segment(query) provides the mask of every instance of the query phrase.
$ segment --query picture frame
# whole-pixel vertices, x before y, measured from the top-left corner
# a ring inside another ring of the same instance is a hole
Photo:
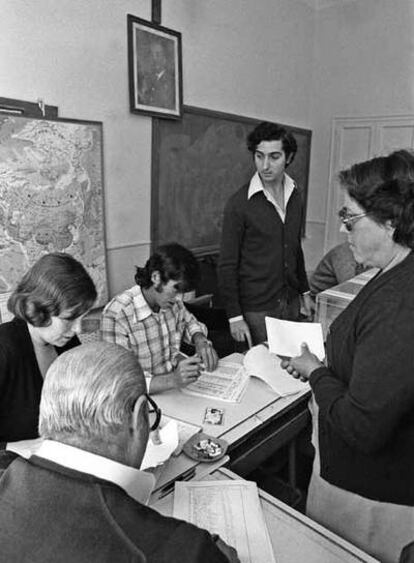
[[[172,30],[128,14],[127,18],[128,34],[128,54],[130,109],[132,113],[143,114],[172,119],[180,119],[182,114],[182,58],[181,33]]]

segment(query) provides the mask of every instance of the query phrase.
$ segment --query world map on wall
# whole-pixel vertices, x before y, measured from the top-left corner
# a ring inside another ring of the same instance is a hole
[[[83,264],[95,282],[99,295],[97,305],[105,303],[107,299],[107,284],[104,235],[102,162],[102,129],[100,123],[56,121],[7,115],[0,115],[0,294],[9,293],[27,270],[42,254],[57,251],[70,253]]]

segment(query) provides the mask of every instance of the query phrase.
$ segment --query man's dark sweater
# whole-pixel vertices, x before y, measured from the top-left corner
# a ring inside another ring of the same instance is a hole
[[[263,192],[258,192],[248,199],[249,185],[245,185],[230,198],[225,206],[220,257],[218,270],[220,293],[230,319],[246,312],[255,312],[278,308],[281,299],[293,300],[300,294],[308,290],[308,285],[301,243],[301,230],[303,214],[301,196],[295,187],[289,200],[286,210],[285,224],[283,223],[275,207],[266,198]]]
[[[218,548],[209,533],[177,519],[164,517],[154,510],[132,499],[119,486],[86,473],[67,468],[40,457],[33,456],[28,460],[17,457],[10,452],[2,451],[0,457],[0,561],[10,563],[76,563],[114,563],[226,563],[227,559]]]

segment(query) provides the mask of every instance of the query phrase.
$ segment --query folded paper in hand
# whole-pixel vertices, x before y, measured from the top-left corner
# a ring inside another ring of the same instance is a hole
[[[308,384],[295,379],[280,367],[280,358],[270,352],[265,345],[261,344],[250,349],[246,354],[244,360],[245,369],[250,376],[254,376],[260,378],[272,388],[276,393],[282,397],[290,395],[309,388]]]
[[[311,323],[287,321],[269,317],[265,318],[270,353],[271,352],[280,356],[294,357],[301,354],[301,343],[307,343],[309,350],[314,354],[322,361],[325,356],[322,328],[321,323]]]

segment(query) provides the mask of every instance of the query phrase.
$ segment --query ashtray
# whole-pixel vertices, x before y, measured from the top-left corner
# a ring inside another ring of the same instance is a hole
[[[201,432],[199,432],[188,439],[182,448],[185,454],[192,459],[203,462],[214,462],[222,458],[227,453],[228,445],[226,441],[219,438],[213,437]]]

